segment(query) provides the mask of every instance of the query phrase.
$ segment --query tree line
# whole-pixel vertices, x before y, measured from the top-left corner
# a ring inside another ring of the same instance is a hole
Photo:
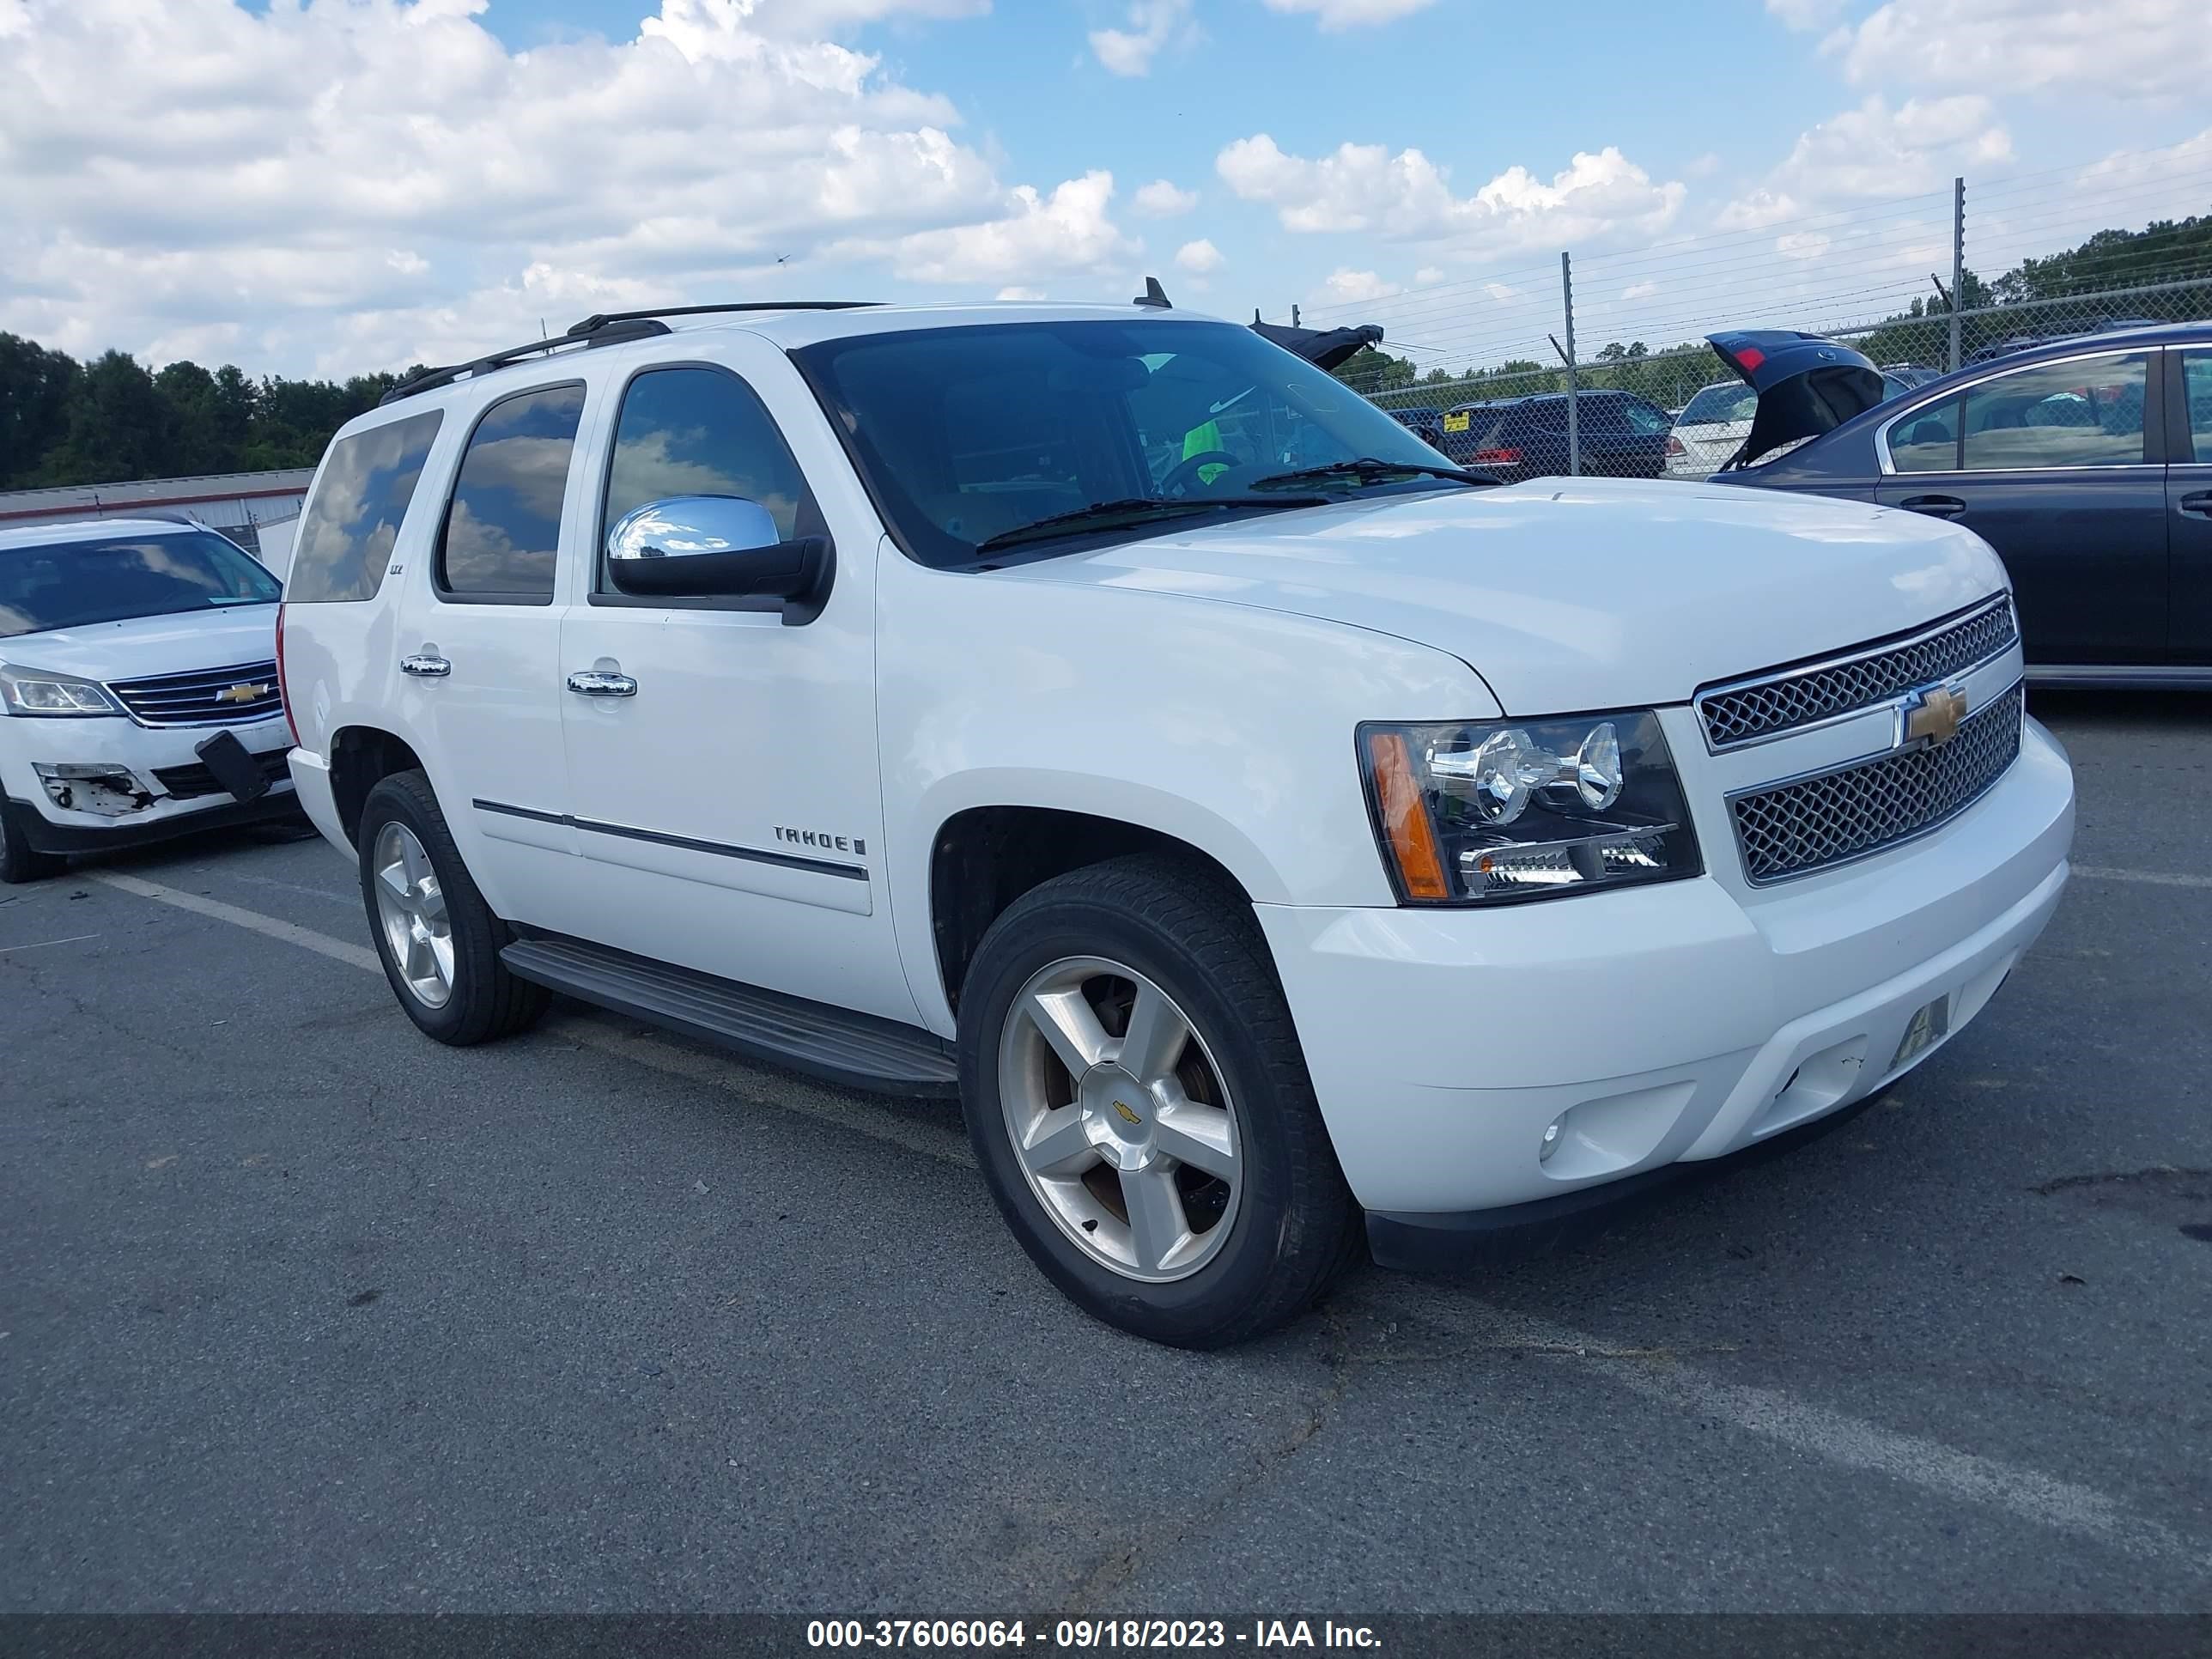
[[[85,362],[14,334],[0,331],[0,489],[21,489],[313,466],[337,427],[374,405],[404,376],[383,374],[355,376],[344,381],[250,377],[234,364],[210,370],[189,361],[173,362],[155,373],[130,356],[112,349]]]
[[[2212,318],[2212,285],[2132,297],[2120,291],[2212,276],[2212,215],[2154,222],[2140,231],[2106,229],[2059,254],[2028,258],[1992,281],[1966,270],[1959,288],[1962,356],[2015,338],[2083,332],[2101,323],[2146,319],[2171,322]],[[1346,384],[1392,406],[1434,406],[1565,390],[1565,365],[1517,359],[1485,368],[1421,370],[1413,360],[1365,348],[1335,372]],[[1702,341],[1654,350],[1641,341],[1610,343],[1577,365],[1577,386],[1627,390],[1668,409],[1679,407],[1701,386],[1725,378],[1719,362]],[[1940,369],[1947,366],[1952,296],[1935,291],[1866,331],[1854,331],[1849,343],[1877,364],[1907,363]]]

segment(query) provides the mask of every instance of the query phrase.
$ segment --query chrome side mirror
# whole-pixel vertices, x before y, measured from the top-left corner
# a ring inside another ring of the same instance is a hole
[[[632,562],[664,559],[684,560],[704,555],[759,550],[777,545],[781,540],[769,511],[753,501],[736,496],[683,496],[647,502],[623,516],[608,532],[606,550],[611,573],[620,586],[625,566]]]
[[[608,532],[605,549],[608,579],[623,593],[641,597],[750,597],[782,599],[786,623],[811,622],[826,599],[833,568],[832,544],[823,535],[781,541],[772,515],[763,505],[743,497],[697,495],[668,498],[647,503],[623,516]]]

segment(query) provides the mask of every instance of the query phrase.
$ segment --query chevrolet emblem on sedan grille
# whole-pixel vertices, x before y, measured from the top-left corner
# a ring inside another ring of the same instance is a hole
[[[1955,735],[1967,711],[1967,697],[1963,690],[1954,686],[1935,685],[1920,689],[1910,696],[1901,708],[1901,735],[1898,747],[1941,746],[1949,742]]]
[[[229,687],[217,694],[218,701],[243,704],[258,700],[269,695],[271,688],[266,683],[241,683]]]

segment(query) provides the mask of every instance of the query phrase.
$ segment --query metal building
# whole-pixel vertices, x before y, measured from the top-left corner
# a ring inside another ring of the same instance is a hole
[[[263,529],[270,530],[270,552],[279,570],[289,547],[289,527],[298,516],[313,476],[312,468],[207,477],[164,479],[0,492],[0,528],[24,527],[43,519],[57,521],[106,515],[123,516],[157,512],[189,514],[260,555]]]

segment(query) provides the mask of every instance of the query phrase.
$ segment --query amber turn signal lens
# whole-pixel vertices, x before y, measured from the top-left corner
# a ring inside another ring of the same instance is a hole
[[[1405,737],[1395,732],[1376,732],[1369,735],[1370,759],[1385,834],[1407,897],[1442,901],[1451,896],[1431,824],[1414,775]]]

